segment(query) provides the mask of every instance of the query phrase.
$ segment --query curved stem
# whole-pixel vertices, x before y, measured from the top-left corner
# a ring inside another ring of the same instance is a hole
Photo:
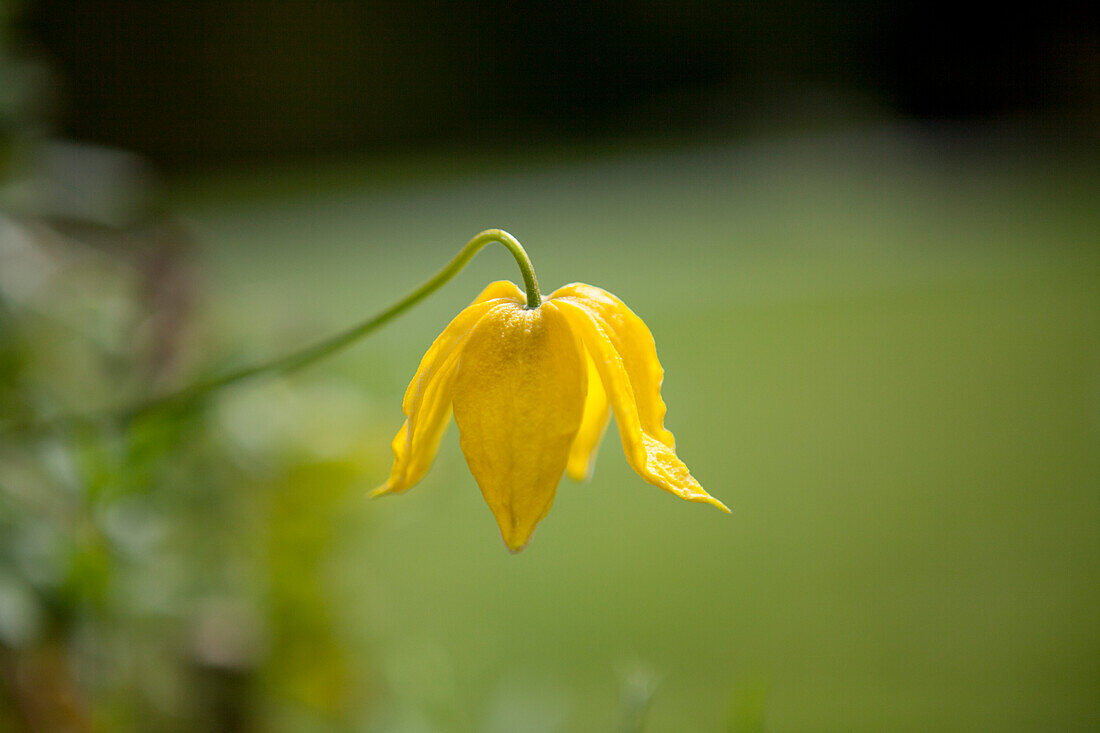
[[[165,406],[190,402],[219,389],[265,373],[285,374],[298,370],[335,353],[376,330],[424,299],[456,276],[483,247],[492,242],[502,243],[513,256],[522,273],[527,295],[527,308],[537,308],[541,303],[541,296],[531,261],[523,247],[511,234],[499,229],[488,229],[474,236],[445,267],[410,293],[384,310],[356,325],[327,339],[273,360],[235,370],[214,378],[193,384],[172,393],[155,398],[123,410],[110,412],[101,417],[125,422]],[[6,425],[0,427],[0,432],[6,432],[8,428],[35,427]],[[36,427],[47,427],[62,420],[54,420]]]

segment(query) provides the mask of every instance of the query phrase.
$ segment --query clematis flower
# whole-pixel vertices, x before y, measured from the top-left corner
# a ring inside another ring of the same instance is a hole
[[[453,410],[466,462],[498,524],[504,543],[514,552],[522,549],[551,507],[563,472],[578,481],[590,477],[597,449],[613,411],[628,463],[643,479],[683,499],[728,509],[703,489],[676,454],[673,435],[663,425],[666,408],[659,391],[663,376],[652,334],[642,320],[612,293],[578,282],[559,289],[537,307],[528,309],[524,293],[510,281],[493,282],[444,329],[425,354],[402,402],[407,420],[392,443],[395,459],[390,478],[373,495],[406,491],[427,473]]]

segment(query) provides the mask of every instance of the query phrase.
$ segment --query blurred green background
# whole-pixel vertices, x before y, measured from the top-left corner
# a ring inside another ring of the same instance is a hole
[[[1029,26],[1014,14],[947,32],[915,5],[719,9],[715,3],[506,12],[490,3],[473,18],[456,3],[334,4],[312,15],[289,1],[252,14],[205,4],[41,3],[5,9],[5,154],[0,237],[0,730],[741,731],[1095,730],[1100,724],[1100,206],[1095,11],[1048,11]],[[554,508],[521,555],[507,553],[450,431],[432,472],[409,494],[374,502],[364,496],[387,475],[403,390],[432,338],[490,279],[519,278],[507,253],[489,248],[439,294],[364,342],[294,377],[265,378],[118,425],[98,413],[314,341],[386,306],[443,265],[472,234],[504,227],[527,245],[545,291],[578,279],[614,291],[651,326],[666,373],[663,392],[680,455],[732,516],[676,500],[633,475],[609,430],[590,484],[562,483]],[[461,39],[517,28],[541,55],[514,65],[488,49],[452,68]],[[389,112],[367,114],[369,95],[340,108],[343,84],[367,83]]]

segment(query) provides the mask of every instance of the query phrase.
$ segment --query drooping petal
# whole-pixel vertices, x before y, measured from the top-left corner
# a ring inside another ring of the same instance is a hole
[[[460,436],[460,444],[469,467],[498,524],[505,544],[514,552],[523,548],[537,525],[550,509],[582,418],[587,377],[582,349],[569,324],[553,304],[547,303],[533,310],[507,304],[490,311],[474,328],[465,344],[454,387],[454,413]]]
[[[403,410],[407,419],[392,443],[394,462],[390,476],[386,483],[372,492],[372,496],[405,491],[421,479],[433,461],[450,415],[452,388],[462,345],[472,329],[485,314],[507,301],[499,299],[482,300],[480,295],[478,300],[460,312],[434,341],[423,358],[406,392],[403,402]],[[495,282],[482,295],[499,285]]]
[[[551,299],[565,299],[580,305],[593,314],[621,357],[633,391],[642,428],[647,434],[675,450],[674,435],[663,426],[666,409],[660,391],[664,372],[657,356],[654,338],[645,323],[617,297],[602,289],[581,283],[574,283],[560,288],[551,295]]]
[[[452,389],[460,348],[455,348],[436,372],[434,379],[427,383],[420,399],[409,413],[408,418],[391,444],[394,455],[394,462],[390,476],[386,483],[372,492],[371,497],[406,491],[421,480],[433,462],[450,417]]]
[[[602,381],[615,414],[626,457],[633,469],[647,481],[688,501],[708,503],[728,512],[724,504],[708,494],[694,478],[686,466],[676,455],[672,448],[643,429],[630,379],[623,360],[597,315],[570,298],[550,300],[569,321],[591,356]]]
[[[606,393],[592,357],[586,354],[585,359],[587,366],[587,391],[581,425],[571,448],[566,470],[572,480],[583,481],[591,477],[595,462],[596,453],[610,419],[610,409]]]

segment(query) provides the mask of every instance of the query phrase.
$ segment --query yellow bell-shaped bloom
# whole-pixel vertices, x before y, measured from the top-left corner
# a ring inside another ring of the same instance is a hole
[[[525,294],[510,281],[497,281],[488,287],[443,330],[424,356],[403,400],[407,421],[392,443],[395,459],[390,478],[373,495],[405,491],[421,479],[430,466],[453,409],[466,461],[497,521],[505,544],[514,552],[522,549],[551,507],[563,472],[580,481],[591,474],[596,451],[613,410],[628,463],[643,479],[686,500],[727,508],[703,489],[675,453],[674,437],[663,425],[666,408],[659,392],[663,374],[651,333],[641,319],[612,294],[580,282],[560,288],[538,307],[527,310]]]

